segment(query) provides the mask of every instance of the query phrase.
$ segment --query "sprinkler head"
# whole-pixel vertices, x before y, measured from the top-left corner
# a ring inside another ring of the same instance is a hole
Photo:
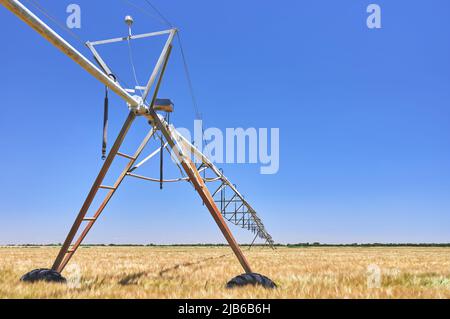
[[[131,27],[134,21],[132,17],[129,15],[128,14],[125,18],[125,23],[129,26],[127,27]]]
[[[134,21],[132,17],[129,15],[128,14],[125,18],[125,23],[126,23],[128,27],[128,32],[130,38],[132,35],[131,27],[132,27]]]

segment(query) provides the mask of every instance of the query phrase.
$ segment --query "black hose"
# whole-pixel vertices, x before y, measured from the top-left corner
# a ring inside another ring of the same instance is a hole
[[[108,87],[105,87],[105,91],[104,108],[104,112],[103,131],[102,152],[102,160],[105,160],[106,158],[107,140],[108,120],[109,98],[108,100]]]

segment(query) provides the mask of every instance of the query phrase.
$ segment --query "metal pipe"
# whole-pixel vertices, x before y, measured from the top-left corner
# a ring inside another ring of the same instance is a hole
[[[116,152],[118,153],[116,154],[120,156],[131,160],[135,160],[136,159],[131,156],[120,152]]]
[[[144,180],[154,182],[161,182],[160,178],[153,178],[140,175],[128,172],[127,175],[128,176]],[[183,181],[187,181],[190,180],[186,177],[181,177],[183,178],[169,179],[163,180],[163,183],[171,183]]]
[[[156,65],[149,79],[142,97],[143,101],[145,101],[147,97],[159,71],[163,64],[168,62],[167,61],[168,57],[170,53],[169,50],[171,50],[171,44],[175,35],[177,31],[176,29],[171,29],[170,32],[169,36],[161,53],[158,60]],[[152,105],[149,106],[152,107]]]
[[[148,33],[136,35],[134,35],[126,37],[121,37],[104,40],[102,40],[91,42],[92,45],[100,45],[107,44],[124,41],[131,40],[139,39],[149,37],[167,34],[171,32],[172,29],[168,30],[166,30]]]
[[[90,42],[86,42],[86,45],[91,51],[94,56],[94,57],[98,63],[107,75],[109,76],[113,75],[114,76],[111,70],[102,58],[95,48]],[[116,83],[116,78],[115,81]]]
[[[130,95],[118,84],[111,79],[78,51],[67,42],[58,34],[23,5],[23,4],[16,0],[0,0],[0,3],[26,23],[38,33],[68,56],[88,72],[101,82],[107,86],[132,106],[138,106],[139,102]]]
[[[131,169],[130,168],[130,172],[131,172],[143,165],[145,163],[161,151],[161,148],[158,148],[152,153],[137,164]],[[167,143],[165,143],[164,146],[165,148],[167,145]]]

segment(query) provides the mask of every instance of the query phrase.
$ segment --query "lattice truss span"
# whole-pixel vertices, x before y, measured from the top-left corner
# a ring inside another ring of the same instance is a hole
[[[193,162],[197,164],[197,169],[205,184],[208,188],[223,217],[229,222],[254,233],[255,237],[252,244],[258,237],[273,248],[274,241],[265,228],[257,213],[238,190],[235,184],[232,184],[224,174],[222,170],[218,168],[205,156],[173,127],[166,122],[166,124],[178,143],[179,148],[183,150],[183,156],[190,156]],[[155,134],[161,141],[162,147],[158,148],[129,170],[126,175],[136,178],[152,182],[167,183],[185,181],[189,182],[189,178],[185,175],[179,162],[180,156],[176,156],[167,145],[169,145],[157,131]],[[160,178],[147,177],[139,174],[136,170],[146,162],[155,157],[161,150],[170,153],[171,158],[180,169],[181,177],[172,179],[161,180]]]

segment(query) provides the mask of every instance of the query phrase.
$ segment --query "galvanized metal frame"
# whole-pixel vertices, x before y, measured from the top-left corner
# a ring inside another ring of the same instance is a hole
[[[224,219],[227,213],[225,209],[219,209],[213,196],[206,186],[205,182],[191,158],[192,154],[206,167],[216,174],[216,180],[220,180],[222,184],[234,191],[233,199],[237,196],[248,210],[241,219],[246,226],[245,214],[250,215],[252,224],[258,227],[258,234],[262,234],[268,243],[273,243],[256,213],[237,190],[219,170],[199,151],[185,139],[170,125],[153,108],[169,57],[172,46],[172,42],[177,31],[174,29],[139,35],[92,42],[87,44],[93,53],[103,70],[99,69],[79,52],[17,0],[0,0],[0,3],[16,15],[46,39],[128,103],[130,108],[130,112],[99,173],[87,197],[78,214],[72,227],[53,264],[52,269],[61,272],[67,264],[126,176],[132,176],[131,171],[135,162],[156,130],[160,130],[168,145],[175,155],[187,175],[187,179],[198,193],[247,274],[253,271],[233,236]],[[169,35],[154,69],[147,83],[142,100],[135,99],[117,82],[110,77],[110,70],[93,46],[133,39],[143,38],[162,34]],[[119,151],[126,135],[134,120],[137,115],[142,115],[150,121],[152,128],[144,139],[134,155],[127,155]],[[116,155],[127,158],[129,162],[112,187],[101,184]],[[99,189],[107,189],[108,193],[94,215],[90,217],[85,217]],[[88,223],[76,241],[71,245],[83,221]],[[145,104],[146,99],[156,81],[151,103]]]
[[[143,34],[133,35],[125,37],[121,37],[109,39],[90,42],[88,42],[89,44],[93,46],[97,45],[101,45],[119,42],[130,40],[140,39],[150,37],[162,35],[166,34],[170,34],[174,29],[168,29],[170,30],[166,30],[148,33]]]

